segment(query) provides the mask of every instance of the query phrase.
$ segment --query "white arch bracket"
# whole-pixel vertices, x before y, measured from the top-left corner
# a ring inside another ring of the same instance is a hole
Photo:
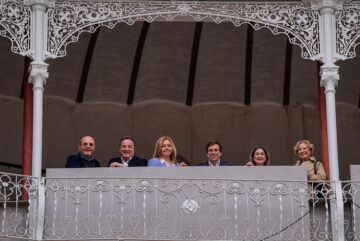
[[[356,56],[355,48],[360,42],[360,2],[354,2],[352,3],[343,5],[342,11],[338,11],[335,13],[336,19],[336,33],[337,43],[336,45],[337,59],[341,59],[343,60],[353,58]]]
[[[24,56],[29,55],[30,43],[30,7],[24,5],[24,1],[14,0],[0,0],[0,35],[8,38],[11,42],[11,51]]]

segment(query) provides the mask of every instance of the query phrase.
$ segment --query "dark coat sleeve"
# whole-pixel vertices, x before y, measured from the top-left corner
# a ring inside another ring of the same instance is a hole
[[[95,166],[97,167],[101,167],[100,163],[96,160],[94,160],[95,162]]]
[[[121,158],[119,157],[117,158],[112,158],[110,159],[108,164],[107,167],[110,167],[110,164],[114,162],[122,163],[121,162]]]
[[[65,168],[80,168],[84,167],[82,161],[81,163],[77,157],[77,155],[70,155],[67,159],[66,163]]]
[[[83,162],[81,161],[80,154],[76,154],[78,155],[70,155],[67,159],[66,163],[65,168],[85,168],[85,166]],[[100,163],[95,159],[94,158],[95,167],[101,167]]]

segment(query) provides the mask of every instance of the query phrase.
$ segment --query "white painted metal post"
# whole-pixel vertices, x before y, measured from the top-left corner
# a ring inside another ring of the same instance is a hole
[[[32,163],[32,175],[38,178],[33,179],[38,188],[38,196],[37,202],[32,202],[30,209],[30,220],[34,223],[29,225],[35,228],[32,232],[32,238],[36,240],[42,240],[43,233],[45,204],[44,201],[45,197],[44,182],[43,178],[41,178],[42,164],[42,141],[43,119],[43,87],[48,77],[48,70],[47,72],[48,64],[44,63],[47,43],[47,19],[46,12],[48,7],[54,4],[54,1],[50,2],[49,0],[25,0],[25,3],[31,6],[31,46],[33,62],[32,60],[29,70],[30,74],[29,82],[33,84],[33,140]]]
[[[338,157],[337,138],[336,116],[335,87],[337,87],[338,81],[339,80],[338,69],[339,67],[334,64],[334,54],[335,50],[334,43],[335,38],[334,15],[334,7],[325,7],[320,9],[321,19],[321,24],[322,28],[321,33],[323,36],[321,39],[321,43],[323,44],[324,58],[324,64],[321,68],[321,85],[325,87],[326,102],[327,118],[327,124],[328,138],[329,148],[330,170],[330,181],[339,181]]]
[[[341,7],[343,1],[339,0],[315,0],[315,3],[320,13],[320,40],[321,48],[324,59],[324,64],[321,68],[321,86],[325,86],[327,121],[328,143],[330,175],[330,179],[333,183],[332,188],[336,193],[335,200],[336,198],[336,203],[331,203],[332,227],[332,231],[334,235],[334,240],[344,240],[344,214],[341,183],[339,176],[338,153],[336,118],[335,88],[338,84],[339,76],[338,71],[339,67],[335,65],[335,58],[334,58],[336,51],[335,45],[336,41],[335,16],[335,10],[339,7]]]
[[[42,161],[42,141],[43,97],[43,87],[48,77],[47,66],[49,65],[44,62],[45,58],[44,55],[46,43],[46,20],[45,16],[48,3],[41,1],[38,2],[36,1],[30,1],[32,11],[31,22],[31,45],[33,53],[33,60],[30,66],[30,76],[29,80],[33,85],[33,96],[34,94],[33,103],[33,142],[32,165],[32,175],[36,177],[41,177]]]
[[[36,240],[42,240],[42,234],[43,234],[45,202],[44,203],[45,196],[44,181],[41,177],[42,163],[42,133],[43,121],[42,123],[43,115],[43,86],[46,80],[47,76],[47,64],[43,62],[34,60],[30,65],[31,81],[33,85],[33,136],[32,175],[40,179],[33,179],[34,181],[37,180],[36,184],[38,188],[38,196],[37,203],[33,203],[33,205],[31,208],[31,218],[35,223],[34,227],[33,238]]]
[[[47,63],[41,62],[35,60],[30,64],[31,80],[30,80],[33,84],[33,143],[32,166],[32,175],[36,177],[41,177],[42,163],[42,139],[43,117],[43,87],[47,77],[48,76],[47,71]]]

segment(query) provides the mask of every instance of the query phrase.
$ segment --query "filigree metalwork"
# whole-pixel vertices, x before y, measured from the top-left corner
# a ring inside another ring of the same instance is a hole
[[[328,196],[329,190],[325,187],[316,191],[325,192],[318,196],[310,194],[315,192],[308,189],[308,183],[304,182],[278,181],[210,179],[146,178],[106,178],[58,179],[46,178],[46,222],[44,226],[44,240],[51,239],[70,239],[74,240],[91,239],[107,239],[186,240],[258,240],[262,239],[275,240],[316,240],[325,240],[330,236],[323,235],[324,227],[329,225],[329,219],[317,216],[317,211],[310,215],[311,209],[323,209],[328,210],[329,206],[320,205],[321,200],[330,200],[333,195]]]
[[[343,197],[344,203],[350,204],[350,208],[349,212],[351,212],[351,220],[346,220],[345,223],[345,239],[348,240],[359,240],[360,238],[360,185],[360,181],[353,181],[349,182],[345,182],[343,185]]]
[[[0,237],[14,237],[27,239],[31,237],[33,232],[35,223],[30,219],[36,217],[30,217],[30,203],[36,201],[38,196],[38,188],[36,184],[36,178],[34,179],[30,177],[19,175],[3,173],[0,173]]]
[[[139,178],[46,178],[45,191],[46,196],[43,240],[73,240],[124,239],[167,240],[330,240],[334,238],[331,228],[330,204],[336,204],[335,193],[330,182],[278,181],[223,179]],[[30,239],[37,223],[29,215],[29,205],[38,198],[39,180],[24,176],[0,173],[0,237],[11,237],[23,239]],[[343,201],[347,204],[349,217],[345,221],[345,240],[357,240],[360,236],[360,183],[356,181],[343,183]],[[21,201],[25,192],[29,197],[29,201]]]
[[[352,3],[343,5],[343,9],[341,11],[337,11],[335,15],[336,17],[336,46],[337,58],[343,60],[356,57],[356,53],[355,51],[356,47],[360,42],[359,40],[360,36],[360,6],[359,2],[354,2]]]
[[[66,47],[69,43],[77,41],[81,32],[94,32],[99,26],[105,26],[112,29],[118,22],[124,22],[130,25],[137,21],[143,21],[152,22],[156,20],[171,21],[184,17],[193,19],[195,21],[212,21],[216,23],[228,22],[232,22],[236,27],[246,23],[251,25],[257,30],[263,28],[267,28],[271,30],[273,34],[285,34],[289,37],[290,43],[301,46],[303,58],[315,60],[320,52],[319,39],[319,17],[318,12],[312,11],[310,5],[297,2],[277,3],[269,3],[213,2],[195,2],[165,1],[153,2],[149,1],[137,2],[133,1],[125,2],[104,1],[98,2],[68,1],[56,1],[55,7],[48,10],[49,18],[49,23],[48,56],[53,58],[66,56]]]
[[[195,200],[191,199],[188,199],[184,201],[182,205],[182,209],[188,214],[192,214],[196,212],[197,211],[199,206],[197,202]]]
[[[0,35],[8,38],[11,42],[11,51],[15,53],[20,54],[24,56],[29,54],[30,46],[30,6],[25,6],[23,1],[19,0],[0,0]]]

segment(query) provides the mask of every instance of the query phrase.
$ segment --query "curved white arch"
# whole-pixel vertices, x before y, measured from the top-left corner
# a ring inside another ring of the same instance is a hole
[[[317,12],[312,10],[310,5],[304,4],[298,2],[276,3],[259,3],[211,2],[108,2],[98,2],[92,3],[61,1],[56,3],[55,8],[49,10],[49,29],[48,56],[52,58],[62,57],[66,55],[66,47],[69,43],[77,41],[81,32],[93,32],[100,26],[105,26],[112,29],[118,22],[124,22],[130,25],[137,21],[145,21],[149,22],[158,21],[172,21],[180,19],[189,19],[192,21],[212,21],[216,23],[227,22],[232,22],[235,26],[239,26],[243,24],[251,24],[255,30],[262,28],[267,28],[271,30],[273,34],[286,34],[289,38],[290,42],[300,46],[302,50],[302,57],[306,59],[317,60],[320,52],[319,31],[319,16]]]

